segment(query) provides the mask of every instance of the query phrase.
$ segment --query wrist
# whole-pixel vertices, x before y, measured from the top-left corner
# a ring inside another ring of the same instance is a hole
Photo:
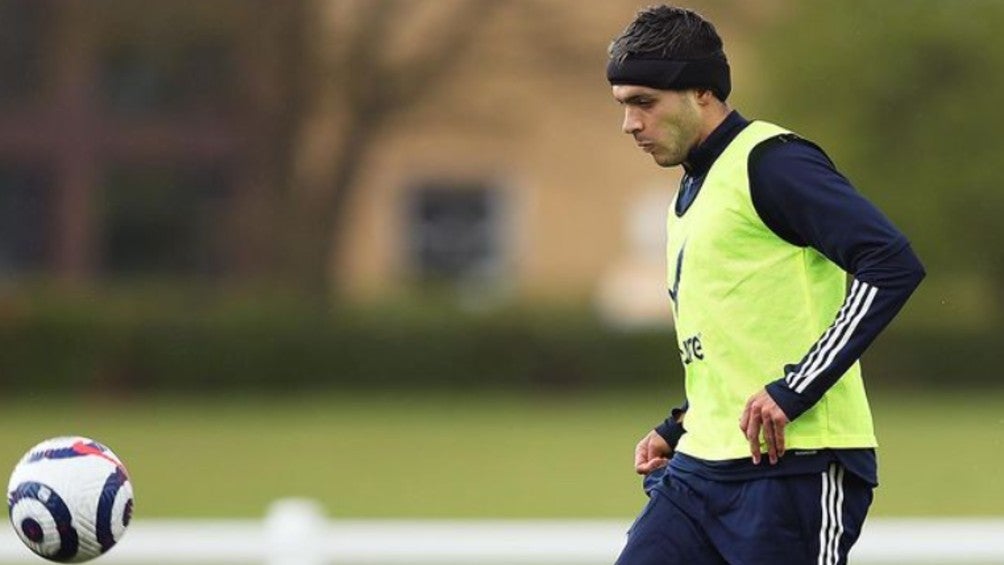
[[[664,422],[657,426],[654,430],[657,434],[665,440],[670,447],[675,450],[677,444],[682,436],[686,431],[681,423],[672,418],[667,418]]]
[[[784,413],[789,421],[793,421],[799,416],[813,406],[814,402],[802,395],[796,392],[788,386],[784,378],[782,378],[768,384],[765,388],[766,392]]]

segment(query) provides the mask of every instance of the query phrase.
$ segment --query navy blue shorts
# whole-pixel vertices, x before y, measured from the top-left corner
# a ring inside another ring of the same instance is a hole
[[[663,469],[646,478],[648,483],[657,482],[651,490],[649,501],[629,531],[626,545],[615,565],[841,565],[846,563],[848,552],[858,537],[872,499],[872,486],[833,462],[827,472],[729,482],[707,480],[692,474]]]

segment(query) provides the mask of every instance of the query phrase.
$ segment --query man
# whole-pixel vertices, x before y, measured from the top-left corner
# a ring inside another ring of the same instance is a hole
[[[668,215],[668,284],[685,375],[687,401],[636,445],[635,470],[644,476],[649,502],[631,529],[618,565],[720,564],[842,564],[860,533],[877,481],[872,421],[857,359],[896,314],[925,275],[906,238],[841,175],[819,147],[777,126],[744,118],[725,103],[731,90],[728,62],[715,27],[693,11],[660,5],[643,11],[611,45],[607,74],[614,98],[624,107],[623,131],[662,168],[683,165],[685,174]]]

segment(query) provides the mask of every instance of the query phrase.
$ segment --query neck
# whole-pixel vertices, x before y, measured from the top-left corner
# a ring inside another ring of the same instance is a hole
[[[700,138],[698,142],[698,146],[703,143],[714,130],[718,128],[731,112],[731,108],[725,102],[719,102],[708,107],[707,111],[704,118],[700,132]]]
[[[705,108],[705,112],[702,118],[698,141],[689,152],[687,159],[682,164],[685,170],[688,174],[692,173],[694,166],[690,159],[696,157],[695,153],[700,153],[699,149],[711,135],[728,117],[732,110],[727,104],[720,102],[711,107]]]

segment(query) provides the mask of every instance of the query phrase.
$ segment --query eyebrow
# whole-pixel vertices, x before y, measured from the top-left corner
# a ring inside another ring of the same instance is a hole
[[[633,94],[622,99],[617,99],[618,103],[622,105],[633,105],[641,103],[643,101],[651,100],[653,98],[650,94],[646,93],[636,93],[638,94]]]

